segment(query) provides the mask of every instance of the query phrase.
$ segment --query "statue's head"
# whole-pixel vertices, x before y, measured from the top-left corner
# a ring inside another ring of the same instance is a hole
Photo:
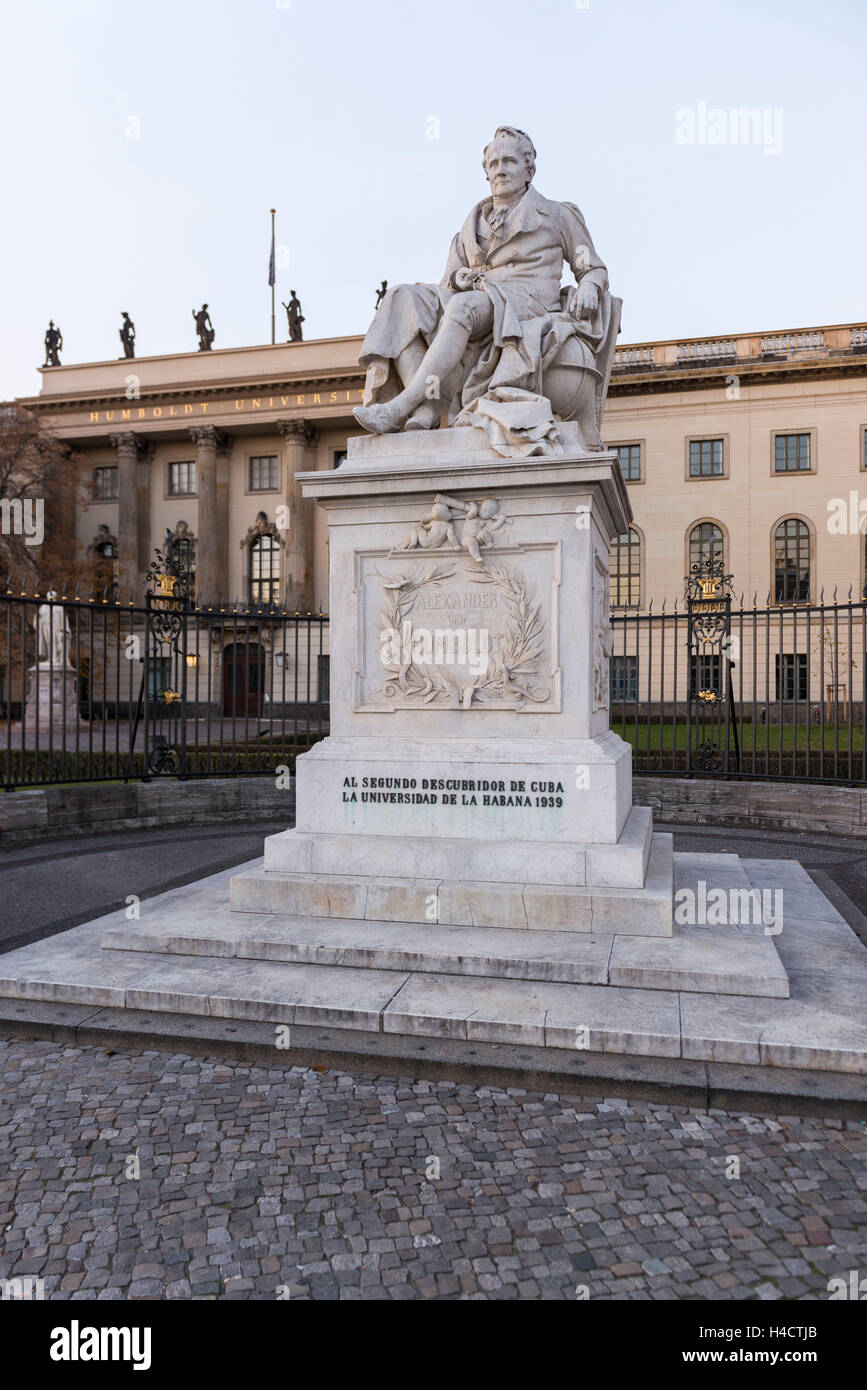
[[[499,506],[496,500],[492,499],[484,499],[480,505],[479,514],[483,520],[488,520],[496,516],[499,510]]]
[[[510,125],[498,128],[493,139],[484,150],[483,167],[494,194],[501,197],[508,197],[526,190],[535,175],[536,152],[530,137],[524,132]]]

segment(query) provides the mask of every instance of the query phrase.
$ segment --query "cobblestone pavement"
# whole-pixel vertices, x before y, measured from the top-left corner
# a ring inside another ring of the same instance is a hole
[[[622,1100],[572,1102],[551,1094],[224,1061],[174,1054],[0,1039],[0,1277],[42,1276],[48,1298],[433,1299],[639,1299],[826,1298],[828,1278],[867,1267],[867,1137],[863,1123],[796,1117],[765,1118]]]

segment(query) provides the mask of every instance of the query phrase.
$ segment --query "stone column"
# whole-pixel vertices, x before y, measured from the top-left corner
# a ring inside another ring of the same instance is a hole
[[[118,473],[118,578],[119,596],[123,602],[127,602],[131,594],[141,601],[148,561],[146,551],[149,532],[148,502],[149,498],[149,455],[152,448],[142,436],[131,432],[110,435],[110,440],[117,453]]]
[[[314,504],[302,497],[301,488],[295,481],[295,474],[305,471],[304,451],[316,445],[319,432],[304,421],[280,421],[279,426],[283,439],[283,455],[285,470],[284,492],[288,511],[289,527],[285,534],[285,576],[283,584],[284,604],[291,610],[306,611],[313,600],[314,568]]]
[[[221,542],[219,520],[217,475],[217,450],[225,447],[227,440],[214,426],[190,427],[190,435],[196,445],[196,478],[198,499],[197,548],[196,562],[197,576],[197,601],[200,606],[214,605],[227,596],[220,593],[220,556]]]
[[[217,476],[216,480],[217,494],[217,524],[215,540],[216,556],[216,578],[217,594],[220,600],[229,601],[229,517],[230,491],[230,468],[233,439],[227,434],[222,434],[218,437],[217,456]]]

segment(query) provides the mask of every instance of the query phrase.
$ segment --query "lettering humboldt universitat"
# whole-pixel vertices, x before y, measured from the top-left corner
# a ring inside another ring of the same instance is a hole
[[[88,411],[89,422],[95,424],[123,421],[181,419],[212,412],[219,413],[230,409],[229,403],[198,400],[194,402],[181,402],[164,405],[143,405]],[[246,398],[233,398],[231,407],[237,414],[253,411],[299,408],[308,409],[340,404],[350,404],[364,395],[360,388],[341,389],[324,392],[292,393],[288,395],[274,395]]]

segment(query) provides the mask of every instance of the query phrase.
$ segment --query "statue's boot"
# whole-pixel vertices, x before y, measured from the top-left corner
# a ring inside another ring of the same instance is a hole
[[[410,416],[405,425],[406,431],[419,430],[431,430],[439,427],[441,414],[439,405],[431,400],[420,405]]]
[[[356,407],[353,412],[356,419],[366,431],[376,434],[384,434],[398,432],[402,429],[407,417],[407,413],[400,396],[391,401],[367,406]]]

